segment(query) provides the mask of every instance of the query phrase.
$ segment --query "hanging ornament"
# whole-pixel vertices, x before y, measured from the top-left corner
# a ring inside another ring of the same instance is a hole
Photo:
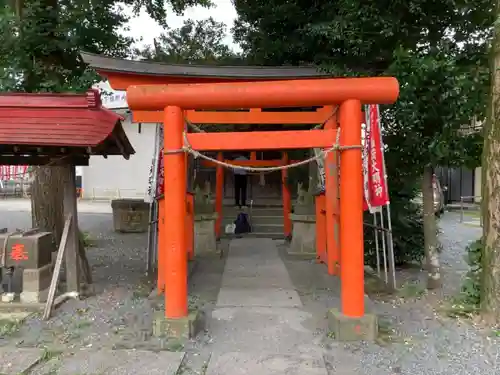
[[[265,175],[264,172],[261,172],[259,178],[260,176],[259,181],[259,185],[263,187],[266,185],[265,179]]]

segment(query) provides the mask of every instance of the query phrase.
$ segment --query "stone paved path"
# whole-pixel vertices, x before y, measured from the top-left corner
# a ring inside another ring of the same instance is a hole
[[[232,241],[226,263],[220,293],[208,327],[215,344],[213,353],[205,375],[239,375],[250,374],[269,375],[280,374],[327,375],[321,352],[315,344],[315,336],[301,324],[312,316],[302,309],[302,303],[297,292],[294,288],[285,266],[279,255],[274,241],[270,239],[239,239]]]
[[[49,375],[155,375],[177,375],[185,354],[182,352],[169,352],[165,351],[157,352],[134,350],[81,350],[73,354],[60,357],[50,354],[41,349],[0,347],[0,375],[17,375],[31,373]],[[55,356],[47,359],[48,354]]]

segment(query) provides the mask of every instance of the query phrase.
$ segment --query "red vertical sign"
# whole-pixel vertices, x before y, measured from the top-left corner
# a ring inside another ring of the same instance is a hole
[[[368,148],[366,153],[368,160],[367,166],[368,170],[368,197],[365,197],[364,202],[364,209],[366,210],[372,207],[380,207],[389,203],[389,199],[385,176],[385,171],[381,138],[380,123],[378,105],[369,105],[367,109],[369,112],[369,120],[367,126],[369,128],[367,134],[364,147]]]

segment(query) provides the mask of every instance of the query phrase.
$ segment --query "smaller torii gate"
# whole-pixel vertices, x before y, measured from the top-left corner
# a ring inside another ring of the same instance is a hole
[[[99,92],[95,90],[90,90],[85,94],[14,93],[0,93],[0,165],[59,166],[64,170],[64,184],[63,201],[64,215],[69,223],[65,250],[67,290],[78,297],[80,289],[79,232],[77,216],[77,203],[75,165],[87,166],[91,155],[121,155],[127,159],[135,152],[121,125],[122,117],[102,107]]]

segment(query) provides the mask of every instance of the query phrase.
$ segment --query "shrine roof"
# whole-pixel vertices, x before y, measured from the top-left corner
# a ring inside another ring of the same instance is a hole
[[[100,72],[111,72],[142,75],[202,78],[216,78],[222,80],[282,80],[306,78],[325,78],[329,76],[324,73],[319,72],[315,67],[311,66],[233,66],[198,65],[192,64],[169,64],[157,62],[143,61],[138,61],[108,57],[84,52],[81,55],[84,61],[90,66]]]
[[[8,162],[15,164],[23,163],[34,165],[71,163],[77,165],[87,165],[90,155],[121,155],[127,159],[135,152],[126,135],[121,124],[123,118],[113,112],[102,107],[99,92],[95,90],[90,90],[86,94],[12,93],[6,93],[0,94],[0,161],[4,164]]]

